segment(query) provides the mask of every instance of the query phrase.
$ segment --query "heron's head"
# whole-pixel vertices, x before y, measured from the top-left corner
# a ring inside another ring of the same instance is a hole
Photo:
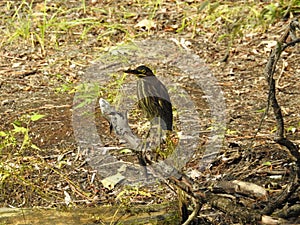
[[[138,77],[143,78],[141,77],[153,76],[154,76],[154,75],[150,68],[146,67],[148,66],[140,65],[142,66],[138,66],[136,69],[130,70],[132,69],[126,70],[123,72],[128,73],[134,74]]]

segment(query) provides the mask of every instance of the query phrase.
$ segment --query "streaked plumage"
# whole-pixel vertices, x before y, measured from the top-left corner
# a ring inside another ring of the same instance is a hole
[[[161,81],[160,82],[157,78],[149,68],[143,65],[133,70],[127,70],[123,72],[134,74],[139,78],[137,82],[137,92],[139,103],[138,101],[139,106],[146,114],[147,118],[152,119],[155,117],[158,117],[164,121],[160,122],[162,130],[172,130],[173,118],[172,110],[172,106],[168,92],[166,88]]]

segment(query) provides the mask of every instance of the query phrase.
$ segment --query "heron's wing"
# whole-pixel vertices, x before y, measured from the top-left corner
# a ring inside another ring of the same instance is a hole
[[[146,77],[142,78],[142,82],[140,82],[143,86],[144,93],[143,97],[153,96],[156,97],[163,99],[170,102],[170,98],[167,90],[163,83],[154,76],[150,76],[152,77]]]
[[[144,107],[148,115],[148,117],[152,117],[157,116],[164,120],[166,127],[163,127],[163,129],[172,130],[172,123],[173,119],[172,110],[172,106],[168,92],[166,88],[157,78],[153,76],[154,77],[147,77],[142,79],[138,81],[138,97],[140,101],[139,105],[143,108]]]

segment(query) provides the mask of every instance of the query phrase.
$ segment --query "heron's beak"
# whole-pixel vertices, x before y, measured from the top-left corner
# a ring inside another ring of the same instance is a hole
[[[122,72],[133,74],[140,74],[140,72],[136,70],[134,70],[128,69],[130,70],[126,70]]]

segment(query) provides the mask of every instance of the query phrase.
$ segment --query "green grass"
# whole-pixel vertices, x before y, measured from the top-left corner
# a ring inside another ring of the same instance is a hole
[[[32,55],[39,55],[39,60],[33,61],[33,65],[49,77],[50,82],[54,83],[53,91],[73,95],[75,91],[83,101],[75,107],[83,107],[100,96],[105,98],[113,105],[118,106],[122,96],[120,90],[125,82],[125,75],[111,74],[110,80],[106,87],[84,84],[76,85],[77,79],[71,80],[69,74],[75,73],[79,70],[76,66],[75,72],[70,69],[71,64],[77,66],[81,69],[90,65],[91,61],[97,60],[101,53],[108,50],[112,46],[119,46],[130,41],[148,38],[157,38],[173,36],[177,38],[181,37],[194,39],[207,33],[214,34],[215,40],[220,43],[225,42],[229,47],[234,46],[236,40],[251,32],[263,32],[275,23],[290,14],[300,13],[299,0],[281,1],[269,1],[265,3],[257,3],[253,1],[197,1],[192,2],[152,0],[146,2],[139,0],[127,1],[116,6],[106,5],[95,6],[84,0],[78,1],[73,1],[69,4],[64,1],[46,1],[22,0],[20,1],[7,1],[1,4],[0,13],[1,37],[0,47],[10,57],[14,60],[21,58],[24,62],[30,62]],[[64,172],[69,162],[62,160],[45,162],[39,154],[44,150],[35,144],[30,135],[32,126],[36,124],[42,115],[36,114],[29,114],[9,123],[10,127],[0,132],[0,149],[1,153],[0,172],[1,202],[5,202],[12,196],[19,196],[18,191],[26,192],[25,199],[16,199],[17,205],[27,204],[33,195],[38,196],[50,205],[54,201],[63,201],[63,195],[57,196],[56,187],[51,186],[54,181],[49,174],[55,174],[54,179],[56,178],[66,186],[69,185],[79,190],[79,185],[74,183]],[[135,26],[143,19],[147,19],[157,24],[155,29],[143,29]],[[146,198],[148,194],[135,189],[119,196],[125,200],[130,196],[142,195]],[[33,49],[28,57],[23,59],[18,53],[19,49],[24,50]],[[160,157],[165,157],[173,152],[174,147],[172,142],[168,143],[170,151],[161,153]],[[287,131],[294,132],[295,128],[299,129],[299,126],[289,127]],[[228,129],[226,133],[234,135],[237,131]],[[42,182],[48,189],[43,189]],[[67,149],[58,149],[62,152]],[[15,194],[10,194],[12,189]]]
[[[28,148],[36,150],[40,150],[32,141],[29,134],[30,132],[30,125],[35,122],[44,117],[44,115],[42,115],[34,113],[35,114],[28,115],[24,115],[19,119],[21,120],[17,120],[12,123],[13,129],[6,131],[0,131],[0,138],[1,136],[0,145],[0,153],[2,154],[6,154],[2,151],[5,149],[17,149],[19,150],[14,153],[23,155],[21,154]],[[11,151],[7,151],[7,153],[11,154],[12,152]]]
[[[0,46],[11,45],[18,43],[22,43],[34,47],[40,47],[43,54],[46,54],[44,49],[54,47],[59,48],[61,40],[74,42],[74,35],[78,42],[87,41],[96,34],[96,39],[104,44],[114,45],[114,35],[121,33],[123,37],[122,41],[131,40],[136,37],[142,37],[146,35],[154,35],[156,32],[152,30],[148,30],[143,31],[133,27],[138,21],[133,24],[130,20],[145,12],[147,16],[143,16],[138,20],[147,19],[154,21],[157,25],[165,23],[165,20],[160,21],[158,15],[169,7],[173,7],[180,10],[175,22],[178,27],[175,33],[183,34],[187,32],[191,33],[191,39],[208,30],[217,34],[219,42],[227,38],[231,44],[235,39],[255,30],[264,30],[277,20],[287,15],[287,13],[299,13],[300,9],[299,4],[300,0],[286,1],[281,1],[277,3],[261,4],[254,3],[227,2],[223,3],[211,1],[198,2],[190,4],[184,3],[175,3],[171,6],[161,0],[154,0],[146,3],[139,1],[133,1],[130,7],[119,6],[119,8],[103,7],[101,9],[88,4],[83,0],[75,6],[67,8],[69,6],[62,4],[51,5],[48,1],[36,5],[34,1],[28,1],[22,0],[17,4],[13,4],[8,2],[5,6],[5,11],[12,13],[12,16],[4,16],[4,21],[6,25],[3,31],[5,37],[0,44]],[[224,28],[220,31],[220,25]]]

